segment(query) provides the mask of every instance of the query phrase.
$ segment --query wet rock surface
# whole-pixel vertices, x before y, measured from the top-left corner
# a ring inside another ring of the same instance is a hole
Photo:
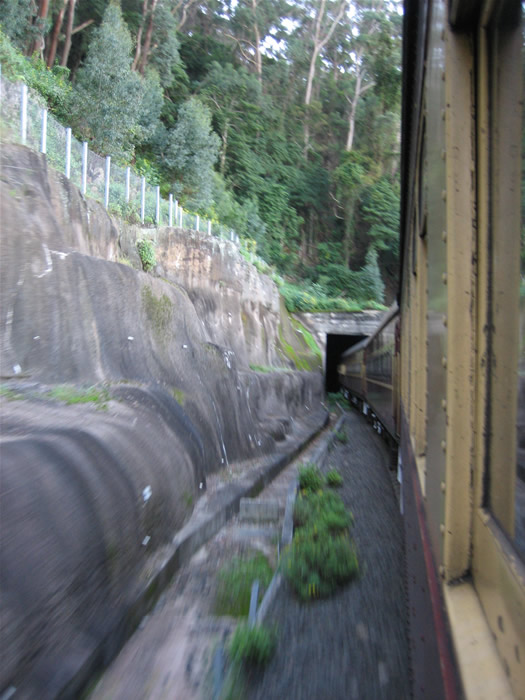
[[[360,570],[359,578],[330,598],[305,604],[296,599],[288,586],[281,586],[264,622],[278,627],[278,646],[276,654],[264,673],[252,678],[249,687],[249,700],[386,700],[410,698],[409,669],[409,649],[407,639],[407,616],[404,582],[404,560],[401,515],[388,470],[390,455],[385,445],[360,415],[351,412],[346,418],[344,428],[348,437],[348,444],[335,442],[323,466],[323,471],[337,468],[345,481],[340,493],[346,505],[354,514],[355,522],[352,534],[357,547]]]

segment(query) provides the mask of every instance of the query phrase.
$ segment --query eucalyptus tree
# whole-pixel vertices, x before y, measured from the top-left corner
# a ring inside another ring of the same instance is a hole
[[[152,85],[147,86],[137,73],[132,71],[132,40],[119,6],[112,2],[105,11],[101,25],[94,30],[85,61],[77,74],[75,107],[73,113],[76,130],[93,145],[98,152],[122,158],[130,158],[138,141],[142,140],[141,116],[147,111],[149,120],[158,120],[161,104],[158,98],[160,88],[152,90]]]
[[[196,97],[191,97],[180,106],[177,122],[174,129],[170,130],[167,135],[167,143],[163,156],[164,166],[168,170],[173,182],[173,191],[182,196],[194,207],[198,209],[206,209],[212,203],[213,174],[219,151],[220,141],[212,129],[210,110]]]

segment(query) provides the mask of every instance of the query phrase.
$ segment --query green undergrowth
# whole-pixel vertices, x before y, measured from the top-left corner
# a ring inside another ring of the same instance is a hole
[[[155,248],[155,244],[152,240],[148,239],[139,239],[136,244],[139,255],[142,265],[143,269],[147,272],[155,267],[156,263]]]
[[[347,444],[348,442],[348,437],[347,433],[343,430],[340,430],[335,433],[335,436],[338,441],[343,444]]]
[[[85,403],[95,403],[97,408],[107,409],[107,403],[110,399],[109,391],[104,387],[93,386],[85,388],[78,387],[71,385],[63,384],[65,385],[58,385],[45,394],[50,398],[65,403],[69,405]]]
[[[274,631],[261,625],[254,625],[252,626],[248,623],[241,623],[237,627],[233,635],[229,648],[229,653],[231,660],[235,663],[241,663],[249,669],[254,668],[263,668],[268,664],[274,653],[276,645],[276,635]]]
[[[283,573],[298,597],[304,601],[328,596],[357,576],[359,570],[357,557],[354,545],[350,537],[350,531],[353,525],[353,516],[346,508],[340,496],[332,490],[342,484],[342,478],[336,470],[332,470],[325,478],[314,464],[302,466],[299,472],[299,483],[300,489],[294,508],[294,536],[291,545],[283,556],[281,564]]]
[[[144,310],[152,326],[154,331],[157,335],[161,335],[168,330],[171,321],[173,309],[172,301],[164,294],[160,297],[156,297],[151,288],[145,285],[142,290],[142,302]]]
[[[287,372],[291,371],[289,368],[283,367],[267,366],[263,365],[251,364],[249,366],[251,370],[261,373]]]
[[[255,580],[259,580],[259,599],[261,599],[273,576],[273,571],[265,556],[258,552],[247,558],[234,558],[222,567],[218,574],[218,582],[214,610],[215,614],[221,616],[248,617],[252,585]]]
[[[23,395],[11,389],[5,385],[0,385],[0,397],[6,398],[8,400],[21,400],[25,398]]]

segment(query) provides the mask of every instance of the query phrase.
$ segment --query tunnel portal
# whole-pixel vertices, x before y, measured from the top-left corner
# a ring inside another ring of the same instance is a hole
[[[326,341],[325,376],[325,391],[331,393],[339,391],[339,386],[337,368],[341,354],[355,344],[366,338],[366,335],[350,335],[326,334]]]

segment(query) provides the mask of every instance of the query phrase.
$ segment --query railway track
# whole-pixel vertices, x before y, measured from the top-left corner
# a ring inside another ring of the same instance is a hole
[[[360,553],[361,579],[330,599],[306,605],[298,604],[284,584],[279,588],[267,614],[268,622],[279,626],[279,640],[277,654],[267,671],[243,689],[243,697],[314,699],[408,697],[408,650],[403,581],[402,537],[396,499],[388,473],[389,452],[369,425],[358,415],[350,413],[344,419],[349,440],[346,444],[335,441],[327,452],[326,468],[338,467],[345,479],[343,497],[356,516],[355,536]],[[202,700],[217,697],[216,649],[225,647],[237,623],[234,618],[216,617],[213,613],[218,570],[233,557],[245,555],[254,550],[263,552],[272,564],[276,563],[278,542],[286,500],[291,484],[296,478],[298,465],[313,460],[333,438],[333,422],[262,491],[258,498],[276,504],[280,515],[279,521],[257,523],[235,516],[181,568],[152,611],[101,678],[91,695],[92,700]],[[222,478],[234,478],[224,473]]]

